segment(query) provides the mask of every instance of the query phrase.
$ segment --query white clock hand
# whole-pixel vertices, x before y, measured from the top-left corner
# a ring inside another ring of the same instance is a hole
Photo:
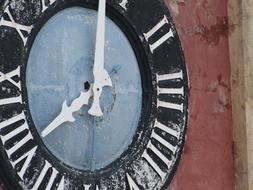
[[[98,17],[97,25],[96,42],[95,56],[93,72],[94,77],[93,94],[93,103],[91,107],[88,112],[90,115],[97,116],[101,116],[103,115],[102,111],[100,107],[99,101],[102,91],[103,87],[108,86],[112,86],[112,82],[110,77],[108,73],[104,68],[104,56],[105,36],[105,24],[106,4],[106,0],[99,0]]]
[[[91,88],[86,92],[81,92],[80,96],[73,101],[71,105],[71,106],[68,107],[66,102],[65,100],[62,106],[62,109],[59,115],[43,130],[41,134],[42,137],[45,137],[62,124],[66,122],[74,122],[75,120],[74,116],[73,118],[73,113],[79,110],[80,110],[83,105],[87,105],[91,96],[92,96],[92,92]]]

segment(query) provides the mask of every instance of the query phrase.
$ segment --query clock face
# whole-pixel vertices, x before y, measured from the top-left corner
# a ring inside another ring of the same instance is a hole
[[[154,0],[106,0],[106,17],[103,12],[103,0],[98,1],[88,0],[45,0],[23,1],[9,0],[0,5],[0,160],[0,174],[9,189],[82,189],[87,190],[98,189],[165,189],[173,177],[182,153],[186,132],[188,108],[188,81],[186,67],[179,39],[168,11],[162,1]]]
[[[113,84],[113,88],[105,88],[101,98],[102,108],[104,114],[103,118],[96,118],[88,114],[88,106],[83,106],[74,116],[77,121],[63,123],[60,127],[45,138],[42,139],[49,150],[60,160],[71,167],[75,167],[82,170],[94,170],[103,168],[118,158],[127,148],[131,143],[140,119],[142,104],[142,93],[141,76],[137,59],[130,43],[127,38],[117,25],[107,17],[106,24],[105,68],[110,74]],[[84,86],[85,81],[93,81],[92,71],[94,56],[96,33],[97,11],[91,9],[80,7],[73,7],[62,10],[48,20],[40,30],[36,37],[29,55],[26,71],[26,79],[29,108],[35,126],[40,134],[60,112],[63,102],[66,100],[69,106],[75,98],[79,96],[81,91],[85,91]]]

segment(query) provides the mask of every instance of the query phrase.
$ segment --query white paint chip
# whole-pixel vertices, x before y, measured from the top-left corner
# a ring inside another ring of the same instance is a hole
[[[118,4],[124,9],[127,10],[127,7],[126,6],[128,2],[128,0],[122,0],[121,3]]]

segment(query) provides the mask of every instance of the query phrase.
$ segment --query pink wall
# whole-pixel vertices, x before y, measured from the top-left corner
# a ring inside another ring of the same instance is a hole
[[[230,71],[228,45],[228,29],[227,6],[227,0],[166,0],[166,3],[170,10],[180,36],[188,66],[191,90],[190,91],[190,116],[187,140],[183,157],[176,175],[171,185],[171,190],[234,190],[233,150],[232,131],[231,101],[230,96]]]

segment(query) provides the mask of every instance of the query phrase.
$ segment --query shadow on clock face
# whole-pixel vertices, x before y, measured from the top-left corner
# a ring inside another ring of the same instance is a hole
[[[109,72],[114,87],[104,87],[101,99],[101,105],[104,115],[102,118],[96,118],[89,115],[88,111],[91,105],[91,99],[88,106],[84,106],[74,114],[75,122],[66,122],[53,131],[42,140],[51,153],[65,164],[81,170],[89,170],[94,171],[105,167],[118,158],[129,146],[137,129],[141,113],[142,99],[142,88],[141,77],[136,56],[127,38],[114,22],[106,17],[105,65],[105,69]],[[62,104],[66,100],[68,105],[85,90],[85,81],[93,83],[93,66],[95,47],[97,16],[97,12],[90,9],[78,7],[72,7],[59,12],[48,21],[42,28],[38,34],[32,46],[28,61],[26,73],[26,78],[29,106],[33,121],[39,134],[54,120],[61,111]]]

